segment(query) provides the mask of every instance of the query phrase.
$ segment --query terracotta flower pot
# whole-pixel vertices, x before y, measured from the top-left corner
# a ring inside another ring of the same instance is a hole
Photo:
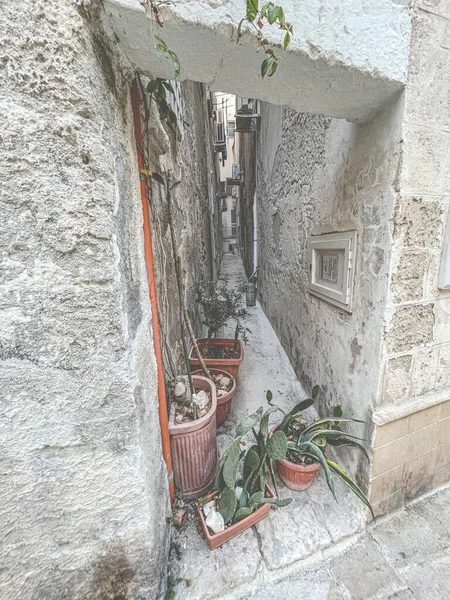
[[[216,391],[217,400],[216,423],[218,429],[225,422],[227,418],[231,408],[231,402],[236,392],[236,379],[228,372],[221,369],[213,369],[209,369],[211,374],[221,374],[232,379],[233,385],[229,392],[223,396],[218,396]],[[203,375],[203,371],[201,370],[194,371],[192,375]]]
[[[213,550],[227,542],[266,517],[271,509],[271,504],[266,503],[259,508],[247,517],[236,523],[228,527],[222,532],[215,534],[211,534],[206,524],[206,519],[201,508],[199,508],[199,514],[204,534],[209,548]],[[266,485],[266,491],[267,497],[274,498],[275,495],[270,486]],[[218,494],[218,490],[208,496],[208,500],[212,499]]]
[[[240,352],[239,358],[229,359],[221,359],[205,358],[204,361],[208,369],[211,368],[222,369],[233,376],[236,379],[238,375],[239,368],[244,358],[244,347],[242,341],[238,339],[237,346]],[[210,346],[215,346],[219,345],[234,348],[235,340],[227,338],[214,338],[209,341]],[[192,371],[198,369],[200,365],[199,361],[196,356],[193,348],[192,347],[189,359]],[[197,342],[200,350],[207,344],[208,340],[206,339],[198,339]]]
[[[310,465],[299,465],[284,459],[276,460],[278,473],[284,484],[290,489],[297,491],[304,491],[310,487],[321,466],[320,463],[314,463]],[[272,428],[271,435],[278,429],[278,425]]]
[[[207,378],[196,375],[193,378],[194,387],[208,391],[211,396],[211,407],[208,413],[197,420],[180,424],[174,424],[172,411],[169,422],[169,430],[171,445],[171,451],[175,482],[176,486],[180,488],[184,497],[188,500],[201,496],[210,488],[214,480],[217,468],[216,421],[216,413],[217,405],[215,385]]]

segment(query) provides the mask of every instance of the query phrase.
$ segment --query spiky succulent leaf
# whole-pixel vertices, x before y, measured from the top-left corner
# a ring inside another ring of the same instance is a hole
[[[242,507],[244,508],[239,508],[235,516],[235,522],[237,522],[242,520],[252,514],[253,510],[252,508],[248,507]]]
[[[272,484],[274,487],[275,493],[278,497],[278,492],[276,480],[273,467],[273,461],[269,458],[267,461],[268,466],[270,475],[271,477]]]
[[[225,524],[231,521],[234,515],[236,508],[237,502],[235,490],[234,488],[225,487],[221,493],[218,505],[218,509],[224,518]]]
[[[250,497],[249,504],[249,506],[253,509],[258,507],[261,503],[264,496],[264,492],[260,491],[255,493]]]
[[[233,445],[233,447],[230,451],[226,460],[223,467],[223,478],[227,486],[234,489],[236,482],[237,473],[237,469],[240,457],[240,449],[239,445]]]
[[[260,462],[260,458],[257,445],[253,445],[248,451],[244,463],[244,470],[243,472],[245,480],[248,476],[259,467]]]
[[[333,417],[328,418],[320,419],[316,421],[310,425],[305,429],[303,433],[305,434],[316,429],[321,429],[325,426],[329,426],[334,423],[341,422],[349,422],[364,423],[364,421],[353,419]]]
[[[332,472],[336,474],[339,479],[345,483],[349,488],[370,510],[373,518],[376,519],[371,505],[369,501],[365,495],[359,487],[347,473],[336,463],[327,458],[326,459],[327,463]]]
[[[250,496],[247,490],[243,490],[239,499],[239,508],[242,508],[249,505],[249,502]]]
[[[262,416],[263,411],[263,407],[260,407],[256,412],[249,416],[245,418],[237,425],[235,433],[235,438],[241,437],[247,434],[260,420]]]
[[[265,489],[266,480],[265,465],[263,464],[260,470],[259,479],[259,488],[261,491]]]
[[[347,438],[365,441],[364,439],[347,433],[343,434],[343,432],[339,430],[331,429],[317,429],[307,432],[306,434],[306,430],[302,432],[301,436],[302,440],[309,441],[315,441],[317,437],[324,437],[327,441],[330,439],[338,439],[343,436],[346,436]]]
[[[340,438],[336,439],[329,439],[328,444],[333,447],[355,447],[359,448],[366,458],[370,461],[369,455],[366,449],[363,445],[359,444],[359,443],[349,439],[344,435]]]
[[[267,442],[267,452],[270,458],[274,460],[280,460],[285,458],[287,450],[287,439],[284,431],[276,430]]]
[[[285,431],[290,421],[298,414],[310,407],[313,403],[313,399],[305,399],[300,402],[296,405],[294,407],[290,412],[286,414],[281,423],[279,429]]]
[[[274,505],[278,507],[283,507],[288,505],[292,502],[292,498],[286,498],[282,499],[278,498],[263,498],[261,502],[263,504],[267,503],[270,504]]]
[[[298,449],[299,454],[305,453],[312,456],[323,466],[328,486],[337,502],[337,500],[335,495],[334,484],[331,471],[329,466],[328,466],[326,458],[321,450],[314,443],[307,441],[301,445]]]

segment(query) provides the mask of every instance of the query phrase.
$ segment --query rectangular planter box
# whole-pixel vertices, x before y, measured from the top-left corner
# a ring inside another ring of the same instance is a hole
[[[240,365],[243,361],[244,357],[244,347],[242,341],[238,340],[237,344],[240,351],[240,357],[235,359],[222,359],[204,358],[204,362],[208,368],[222,369],[230,373],[233,377],[237,378]],[[226,338],[213,338],[210,342],[211,345],[220,345],[230,347],[234,347],[235,341],[234,339]],[[192,347],[189,358],[191,371],[197,370],[201,367]],[[198,339],[197,341],[200,351],[207,342],[207,339]]]
[[[201,520],[202,528],[210,551],[215,549],[260,521],[266,517],[267,517],[272,505],[266,503],[246,518],[228,527],[220,533],[211,535],[206,524],[206,519],[201,508],[199,508],[199,515]],[[274,498],[275,494],[270,487],[266,484],[266,491],[267,497]],[[212,500],[218,493],[217,490],[208,496],[208,500]]]

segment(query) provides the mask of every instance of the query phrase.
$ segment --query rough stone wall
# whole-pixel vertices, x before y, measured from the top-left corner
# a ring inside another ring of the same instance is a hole
[[[217,155],[213,154],[211,124],[207,109],[207,89],[202,83],[184,82],[181,87],[184,105],[183,124],[183,136],[175,135],[161,123],[155,105],[151,110],[145,154],[149,162],[149,168],[162,174],[170,172],[171,182],[180,181],[171,193],[172,209],[177,249],[181,258],[184,290],[197,334],[202,335],[202,327],[198,314],[198,307],[193,302],[192,285],[202,278],[214,278],[219,270],[222,251],[221,236],[221,218],[220,205],[216,195],[218,175]],[[161,331],[164,342],[165,365],[168,378],[186,371],[182,347],[178,293],[170,234],[167,199],[164,187],[154,181],[151,186],[149,198],[151,208],[153,245],[155,253],[155,273],[157,284]],[[175,366],[175,373],[171,370],[171,365]]]
[[[2,2],[0,26],[1,186],[0,437],[0,529],[1,545],[0,596],[2,600],[55,599],[159,598],[167,544],[167,478],[161,452],[156,375],[143,247],[142,219],[128,83],[122,79],[111,56],[99,37],[89,32],[87,14],[83,20],[75,3],[68,0],[24,0],[19,3]]]
[[[395,196],[393,186],[399,159],[398,148],[401,132],[401,101],[369,124],[360,126],[319,116],[311,116],[263,104],[261,112],[261,127],[259,153],[260,167],[258,194],[258,242],[259,286],[261,302],[301,380],[309,387],[318,382],[323,391],[318,408],[321,415],[330,414],[333,405],[341,404],[345,414],[370,422],[377,393],[382,327],[389,277],[390,220],[392,216]],[[354,292],[354,311],[349,314],[308,293],[309,262],[307,249],[309,235],[356,229],[359,235]],[[349,467],[367,481],[368,471],[363,459],[353,453],[346,458]]]
[[[450,397],[450,290],[438,290],[438,275],[443,245],[445,225],[450,205],[450,132],[450,37],[450,10],[448,2],[421,0],[415,4],[408,82],[406,86],[401,177],[395,212],[390,282],[383,349],[383,378],[378,395],[376,421],[379,426],[375,443],[381,449],[376,452],[372,495],[381,512],[389,511],[411,498],[450,479],[450,421],[445,403]],[[389,452],[396,456],[395,462],[382,460]],[[410,448],[411,452],[398,452],[399,447]]]

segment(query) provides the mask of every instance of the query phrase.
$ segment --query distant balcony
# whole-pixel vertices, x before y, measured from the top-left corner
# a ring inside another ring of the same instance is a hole
[[[230,226],[232,227],[222,227],[222,237],[224,240],[229,239],[235,239],[237,236],[237,225],[235,224]]]

